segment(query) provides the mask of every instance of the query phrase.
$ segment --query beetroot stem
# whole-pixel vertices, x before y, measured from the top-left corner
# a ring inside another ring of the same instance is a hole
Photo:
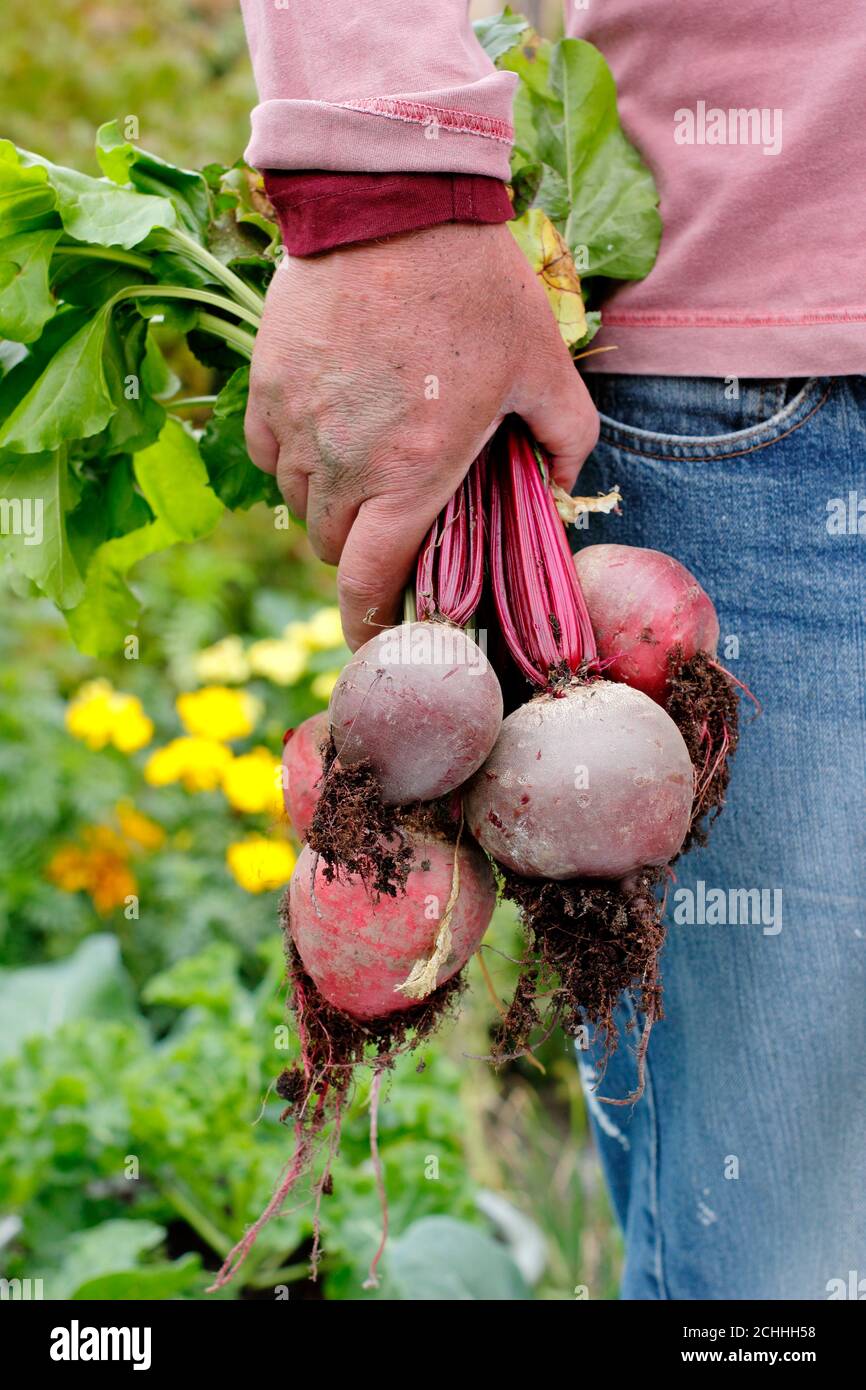
[[[503,636],[516,663],[532,683],[545,688],[566,671],[597,670],[597,650],[587,608],[575,570],[564,527],[551,492],[546,456],[515,416],[510,418],[496,435],[497,448],[489,482],[491,587]]]
[[[459,627],[466,627],[481,601],[484,575],[484,528],[483,497],[487,450],[486,445],[457,490],[432,525],[419,555],[416,576],[416,612],[418,619],[446,620]]]

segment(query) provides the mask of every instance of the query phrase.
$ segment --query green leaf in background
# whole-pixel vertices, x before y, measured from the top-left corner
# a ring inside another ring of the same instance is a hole
[[[168,970],[152,978],[144,990],[143,998],[146,1003],[167,1005],[177,1008],[197,1006],[218,1014],[227,1014],[238,996],[239,988],[237,974],[240,958],[238,950],[228,943],[215,942],[195,956],[178,962]]]
[[[208,475],[195,439],[177,419],[170,417],[166,422],[156,443],[136,454],[134,462],[135,475],[140,488],[155,516],[169,526],[176,539],[192,541],[209,534],[222,516],[224,508],[209,484]]]
[[[56,305],[49,286],[49,269],[54,246],[60,235],[60,228],[45,228],[0,238],[0,334],[18,342],[28,343],[38,338],[45,323],[54,314]]]
[[[514,46],[524,31],[529,28],[528,22],[522,15],[514,13],[507,5],[502,13],[475,21],[473,25],[476,37],[481,44],[490,60],[494,62]]]
[[[51,284],[55,295],[66,303],[96,309],[128,287],[142,283],[143,273],[141,269],[112,260],[74,254],[77,248],[64,243],[56,248],[51,265]]]
[[[171,369],[152,331],[149,331],[146,338],[145,352],[141,369],[142,383],[151,397],[158,400],[172,398],[181,388],[181,380]]]
[[[569,195],[565,179],[554,169],[547,165],[543,165],[543,174],[536,198],[536,202],[559,228],[563,227],[570,213]]]
[[[165,521],[156,520],[121,537],[106,541],[94,551],[87,570],[83,597],[80,603],[65,614],[73,640],[81,651],[91,656],[106,656],[121,650],[126,636],[136,628],[142,606],[123,577],[137,562],[151,554],[170,547],[179,539]]]
[[[50,363],[53,357],[87,321],[87,316],[78,308],[62,305],[52,319],[47,322],[38,340],[24,348],[18,344],[2,343],[7,364],[5,373],[0,380],[0,423],[6,421],[16,407],[24,398]]]
[[[223,419],[233,415],[244,415],[246,408],[249,389],[250,370],[249,366],[245,365],[236,370],[222,388],[214,405],[213,413],[216,418]]]
[[[214,415],[208,423],[200,442],[200,447],[212,488],[227,508],[234,510],[248,508],[261,500],[270,506],[277,506],[282,500],[273,476],[262,471],[253,464],[246,449],[243,414],[233,408],[230,414]]]
[[[573,251],[580,245],[588,247],[588,266],[584,274],[627,280],[642,279],[653,267],[662,233],[654,178],[622,131],[617,111],[615,83],[606,61],[594,46],[576,39],[566,39],[554,46],[551,67],[551,86],[562,102],[565,173],[570,209],[563,235]]]
[[[165,410],[149,395],[144,367],[149,325],[132,306],[119,305],[110,316],[106,334],[103,365],[110,395],[115,405],[115,411],[108,425],[106,444],[107,451],[132,453],[153,444],[159,436],[165,420]]]
[[[167,198],[174,208],[180,222],[192,235],[203,236],[210,218],[210,201],[207,183],[201,173],[180,168],[134,145],[125,139],[116,120],[102,125],[97,132],[96,145],[97,158],[104,174],[119,185],[133,185],[139,192]]]
[[[195,304],[183,301],[182,299],[151,297],[138,302],[138,312],[144,317],[150,319],[158,319],[169,329],[180,334],[185,334],[195,327],[198,320],[199,310]]]
[[[66,440],[86,438],[97,433],[105,427],[115,410],[104,371],[103,358],[110,309],[106,305],[80,328],[49,361],[41,376],[8,417],[0,433],[0,446],[23,454],[51,450]]]
[[[74,1300],[117,1301],[148,1301],[174,1299],[185,1294],[201,1293],[206,1283],[211,1282],[202,1271],[201,1258],[198,1254],[188,1254],[170,1263],[165,1261],[141,1266],[120,1272],[106,1273],[90,1279],[80,1285],[70,1297]]]
[[[156,520],[124,535],[104,542],[94,551],[86,572],[84,594],[80,603],[65,614],[74,640],[81,650],[92,655],[106,655],[120,650],[126,636],[136,627],[141,605],[123,577],[139,560],[182,541],[193,541],[210,534],[225,510],[212,490],[195,440],[176,418],[168,417],[156,442],[132,456],[135,479]]]
[[[56,205],[56,198],[44,170],[37,168],[26,168],[21,165],[15,146],[7,139],[0,141],[0,235],[5,236],[43,227],[51,223],[57,224],[57,219],[53,216]]]
[[[127,456],[115,460],[108,478],[107,488],[103,490],[104,508],[106,520],[106,538],[122,536],[151,522],[154,518],[149,506],[136,487],[132,459]]]
[[[122,188],[108,179],[97,179],[73,170],[61,167],[29,151],[17,150],[20,166],[26,171],[42,169],[56,197],[56,209],[68,235],[82,242],[129,249],[141,242],[155,227],[170,228],[178,223],[175,208],[168,198],[143,194],[135,190]]]
[[[78,1018],[124,1020],[133,1017],[135,1011],[134,996],[129,978],[121,962],[119,944],[115,936],[101,933],[89,936],[73,954],[59,962],[16,969],[0,969],[0,1016],[4,1021],[0,1033],[0,1057],[11,1057],[25,1040],[35,1035],[44,1037],[54,1032],[65,1022]]]
[[[514,217],[520,217],[530,208],[536,197],[544,175],[544,166],[539,162],[523,165],[512,174],[512,191],[513,213]]]
[[[389,1300],[412,1301],[485,1301],[530,1300],[531,1294],[510,1254],[486,1233],[476,1227],[448,1216],[430,1216],[417,1221],[402,1234],[392,1239],[386,1249],[386,1264],[380,1297]]]
[[[520,76],[514,107],[516,167],[542,165],[542,176],[533,200],[552,220],[577,258],[583,283],[595,276],[627,280],[644,278],[655,262],[661,234],[657,189],[650,171],[623,132],[618,118],[615,83],[605,60],[594,46],[582,40],[564,39],[554,45],[530,31],[519,35],[511,47],[499,50],[497,66]]]
[[[551,103],[556,101],[550,82],[550,65],[553,46],[549,40],[540,38],[533,30],[523,35],[521,42],[503,54],[496,65],[504,70],[513,72],[521,79],[518,91],[525,90],[529,95]],[[529,138],[530,128],[522,132],[516,123],[516,135],[520,144],[522,136]]]
[[[86,574],[95,551],[105,542],[145,527],[154,520],[151,510],[135,485],[131,456],[119,456],[113,461],[107,477],[89,478],[84,482],[77,506],[67,516],[67,535],[79,571],[82,575]]]
[[[4,542],[18,569],[30,579],[61,608],[70,608],[80,600],[83,589],[82,579],[67,534],[67,516],[70,490],[66,454],[62,447],[53,451],[21,456],[0,450],[0,497],[6,505],[4,512]],[[15,527],[9,524],[16,510],[21,519]]]
[[[210,232],[210,247],[226,264],[246,257],[252,249],[257,249],[259,255],[271,255],[279,242],[279,229],[273,210],[265,193],[261,174],[251,168],[242,159],[230,168],[224,170],[214,165],[204,172],[217,193],[217,216]],[[242,230],[246,227],[255,229],[267,238],[266,245],[252,238]],[[228,235],[230,223],[234,223],[236,232],[234,244]],[[226,216],[227,212],[231,214],[230,222]]]
[[[141,1256],[161,1244],[166,1234],[164,1228],[149,1220],[128,1220],[123,1218],[105,1221],[89,1230],[75,1233],[67,1241],[62,1251],[59,1267],[45,1280],[45,1292],[51,1300],[64,1300],[86,1296],[83,1291],[94,1281],[115,1274],[134,1270]]]

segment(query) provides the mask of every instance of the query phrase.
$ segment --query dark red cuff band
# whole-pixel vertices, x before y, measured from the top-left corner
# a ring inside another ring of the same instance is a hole
[[[305,256],[361,241],[422,229],[447,222],[498,223],[511,219],[512,207],[505,184],[498,179],[477,175],[402,173],[383,174],[305,171],[296,172],[264,171],[265,190],[276,211],[285,246],[292,256]]]

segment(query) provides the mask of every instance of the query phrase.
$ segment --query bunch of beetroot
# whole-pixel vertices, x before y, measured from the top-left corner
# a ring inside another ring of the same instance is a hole
[[[527,948],[516,990],[493,1045],[495,1062],[526,1054],[558,1025],[572,1036],[591,1026],[610,1050],[617,1042],[613,1011],[623,991],[632,991],[646,1022],[638,1047],[641,1079],[649,1029],[662,1010],[657,958],[663,941],[660,892],[670,864],[722,808],[737,732],[736,684],[714,659],[720,629],[710,598],[681,563],[658,552],[617,545],[588,546],[572,558],[544,457],[519,420],[507,420],[435,523],[419,555],[411,620],[377,633],[353,655],[334,688],[329,709],[287,736],[284,753],[286,807],[304,844],[283,908],[287,953],[301,1057],[276,1083],[296,1126],[296,1156],[263,1221],[277,1209],[302,1170],[313,1163],[315,1139],[341,1111],[357,1064],[373,1063],[376,1094],[383,1069],[432,1030],[460,989],[460,971],[480,945],[500,891],[519,905],[527,930]],[[328,1191],[334,1136],[314,1192]],[[259,1224],[233,1254],[236,1268]]]

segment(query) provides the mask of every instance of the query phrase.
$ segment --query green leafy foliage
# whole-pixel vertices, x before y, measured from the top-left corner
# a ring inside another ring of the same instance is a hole
[[[73,506],[74,489],[69,478],[66,449],[57,449],[23,455],[0,449],[0,496],[7,504],[21,508],[22,525],[8,535],[7,544],[20,571],[35,582],[60,608],[69,608],[79,601],[83,590],[82,580],[68,536],[67,519]],[[39,541],[31,544],[38,518]],[[26,526],[28,515],[31,525]]]
[[[134,1005],[131,983],[121,964],[118,942],[112,935],[101,934],[88,937],[75,953],[61,961],[12,971],[0,969],[0,1007],[4,1021],[0,1044],[0,1056],[14,1054],[22,1041],[36,1033],[49,1034],[71,1019],[131,1018]]]
[[[554,44],[541,38],[508,9],[500,16],[475,24],[477,35],[498,67],[516,73],[521,81],[515,100],[515,149],[513,168],[517,208],[542,207],[565,239],[580,269],[585,298],[590,300],[600,279],[637,280],[647,275],[655,262],[661,234],[657,192],[652,175],[622,130],[618,116],[615,84],[607,63],[594,46],[582,40],[564,39]]]
[[[529,1299],[531,1295],[515,1264],[504,1248],[482,1230],[448,1216],[432,1216],[416,1222],[392,1242],[388,1254],[382,1296],[390,1300],[493,1301]]]
[[[201,173],[178,168],[155,155],[142,150],[124,138],[116,120],[99,127],[96,139],[96,155],[104,174],[120,186],[130,185],[139,192],[165,198],[172,204],[180,224],[194,235],[203,236],[207,229],[211,213],[207,182]]]
[[[22,573],[66,612],[73,637],[90,654],[110,654],[140,622],[141,606],[128,577],[142,559],[169,546],[209,536],[223,511],[281,504],[274,479],[254,468],[246,450],[244,424],[249,358],[267,284],[276,266],[279,235],[259,177],[241,162],[188,170],[142,148],[116,119],[99,126],[96,143],[99,179],[0,141],[0,331],[24,351],[0,386],[0,496],[19,507],[39,505],[44,521],[41,541],[4,525],[6,547]],[[620,128],[613,80],[601,55],[587,42],[540,40],[523,17],[507,10],[476,25],[478,36],[497,65],[518,74],[513,184],[517,212],[543,209],[576,257],[582,279],[574,288],[566,340],[575,351],[586,345],[599,325],[599,308],[577,312],[602,278],[638,279],[652,267],[660,232],[653,179]],[[202,363],[216,404],[203,428],[188,434],[172,416],[180,383],[148,326],[154,323]]]
[[[479,19],[474,24],[475,33],[491,61],[495,61],[514,47],[525,31],[529,29],[529,23],[523,16],[512,11],[507,5],[500,14]]]
[[[7,504],[4,543],[20,571],[68,613],[70,629],[86,653],[114,652],[137,623],[141,607],[128,581],[129,572],[146,556],[179,542],[193,542],[210,534],[225,509],[280,501],[272,480],[257,472],[246,453],[242,423],[248,377],[234,369],[249,354],[261,308],[261,291],[274,268],[275,228],[265,215],[256,175],[240,165],[203,174],[173,165],[127,141],[115,121],[99,129],[96,152],[105,176],[95,179],[0,142],[0,332],[24,348],[0,385],[0,494]],[[200,452],[196,433],[165,412],[181,386],[151,330],[156,321],[177,341],[224,341],[219,360],[227,391]],[[23,533],[20,509],[39,509],[41,533]]]
[[[60,235],[58,228],[44,228],[0,237],[0,335],[24,344],[37,338],[44,324],[53,314],[54,308],[49,285],[49,270],[55,244]]]

